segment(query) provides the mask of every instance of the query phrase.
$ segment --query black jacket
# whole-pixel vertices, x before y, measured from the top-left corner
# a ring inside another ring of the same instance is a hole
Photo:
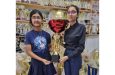
[[[65,45],[63,46],[67,49],[73,49],[72,53],[68,54],[67,56],[70,58],[74,56],[75,55],[81,55],[81,54],[83,51],[85,47],[85,36],[86,30],[85,25],[79,24],[78,22],[76,23],[68,29],[65,31],[64,38]]]

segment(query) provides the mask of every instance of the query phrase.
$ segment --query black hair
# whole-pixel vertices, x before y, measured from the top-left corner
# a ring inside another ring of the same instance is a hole
[[[74,7],[76,10],[78,15],[80,12],[79,11],[79,7],[75,5],[69,5],[71,6],[67,6],[67,12],[70,7]],[[78,18],[77,16],[76,20],[76,22]]]
[[[30,24],[33,25],[32,22],[31,17],[32,19],[32,15],[36,14],[37,12],[41,17],[43,20],[43,15],[42,14],[39,10],[35,9],[31,11],[30,14]]]

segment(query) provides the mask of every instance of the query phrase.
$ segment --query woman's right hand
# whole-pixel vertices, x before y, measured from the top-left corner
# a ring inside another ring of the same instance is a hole
[[[49,65],[51,62],[45,59],[42,60],[42,61],[45,65]]]

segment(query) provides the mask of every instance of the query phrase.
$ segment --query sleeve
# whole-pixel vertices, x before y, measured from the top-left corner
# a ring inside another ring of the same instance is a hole
[[[50,44],[51,42],[51,37],[49,33],[48,32],[47,39],[47,43]]]
[[[24,44],[25,42],[26,46],[27,44],[31,44],[30,37],[29,33],[28,32],[25,36]]]
[[[74,56],[74,55],[78,55],[82,53],[85,47],[85,35],[86,29],[84,25],[81,37],[79,41],[79,45],[72,53],[68,54],[68,58],[70,58]]]

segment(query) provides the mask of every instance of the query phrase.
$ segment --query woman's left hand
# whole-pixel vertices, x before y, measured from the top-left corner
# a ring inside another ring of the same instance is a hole
[[[68,56],[65,56],[60,59],[60,63],[64,63],[67,59],[68,61]]]

